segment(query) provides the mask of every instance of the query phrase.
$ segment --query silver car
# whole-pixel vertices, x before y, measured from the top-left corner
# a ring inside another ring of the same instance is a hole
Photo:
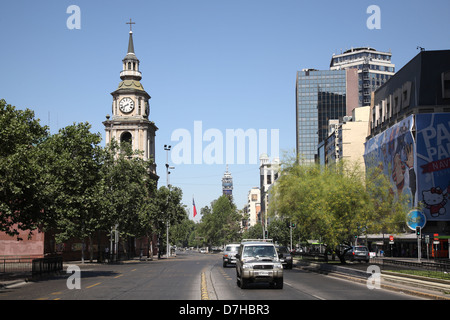
[[[283,287],[283,267],[280,261],[275,247],[273,243],[257,241],[253,241],[251,242],[242,242],[240,246],[238,254],[236,257],[236,267],[237,285],[244,290],[249,283],[264,282],[269,283],[271,287],[282,289]]]
[[[368,248],[365,246],[353,246],[351,250],[347,251],[345,255],[347,260],[353,261],[357,260],[358,261],[364,261],[368,264],[370,257]]]
[[[228,264],[231,264],[235,265],[236,263],[236,254],[238,251],[240,244],[227,244],[223,252],[223,267],[227,267]]]

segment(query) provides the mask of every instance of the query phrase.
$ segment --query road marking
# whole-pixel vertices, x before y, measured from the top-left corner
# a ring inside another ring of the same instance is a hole
[[[123,276],[123,274],[121,274],[119,275],[114,277],[115,279]]]
[[[54,295],[58,295],[62,293],[63,292],[55,292],[50,294]]]
[[[91,288],[100,284],[101,284],[101,282],[97,282],[99,283],[96,283],[85,288]]]
[[[326,300],[325,298],[312,294],[307,293],[310,295],[316,298],[317,299],[322,300]],[[296,289],[291,283],[284,281],[284,285],[285,284]],[[304,291],[298,290],[302,292]],[[304,293],[306,293],[305,291]]]
[[[135,269],[131,270],[131,272],[133,272],[137,270],[138,269]]]
[[[206,277],[204,272],[202,272],[201,277],[201,300],[209,300],[209,297],[207,289],[206,281]]]

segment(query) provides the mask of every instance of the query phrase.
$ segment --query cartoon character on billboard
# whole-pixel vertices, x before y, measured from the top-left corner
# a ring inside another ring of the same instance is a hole
[[[429,190],[426,190],[422,192],[423,197],[423,201],[425,206],[429,210],[432,217],[437,217],[440,215],[444,215],[446,212],[445,206],[447,202],[448,194],[449,189],[450,191],[450,186],[443,190],[439,187],[434,187]]]

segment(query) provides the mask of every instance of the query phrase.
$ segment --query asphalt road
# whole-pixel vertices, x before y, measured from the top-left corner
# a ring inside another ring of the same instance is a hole
[[[72,273],[7,288],[0,289],[0,300],[141,300],[198,301],[206,297],[211,300],[241,301],[246,300],[258,301],[281,300],[417,300],[420,298],[382,289],[370,289],[365,285],[298,269],[284,270],[284,289],[272,289],[266,284],[256,284],[247,289],[240,289],[236,284],[236,273],[234,267],[222,268],[222,258],[220,254],[202,254],[195,252],[183,252],[172,258],[149,261],[134,261],[126,263],[106,265],[98,264],[88,264],[80,265],[81,272],[79,282],[75,281]],[[78,282],[79,288],[69,289]]]

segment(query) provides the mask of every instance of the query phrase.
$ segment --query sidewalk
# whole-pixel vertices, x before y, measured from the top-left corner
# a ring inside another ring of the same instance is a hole
[[[441,300],[450,300],[450,280],[433,279],[425,277],[414,276],[381,270],[380,288],[400,292],[428,299]],[[371,264],[347,265],[343,266],[317,262],[295,259],[297,262],[295,266],[304,270],[326,274],[330,276],[334,276],[357,282],[366,284],[371,274],[367,273],[367,269]]]

